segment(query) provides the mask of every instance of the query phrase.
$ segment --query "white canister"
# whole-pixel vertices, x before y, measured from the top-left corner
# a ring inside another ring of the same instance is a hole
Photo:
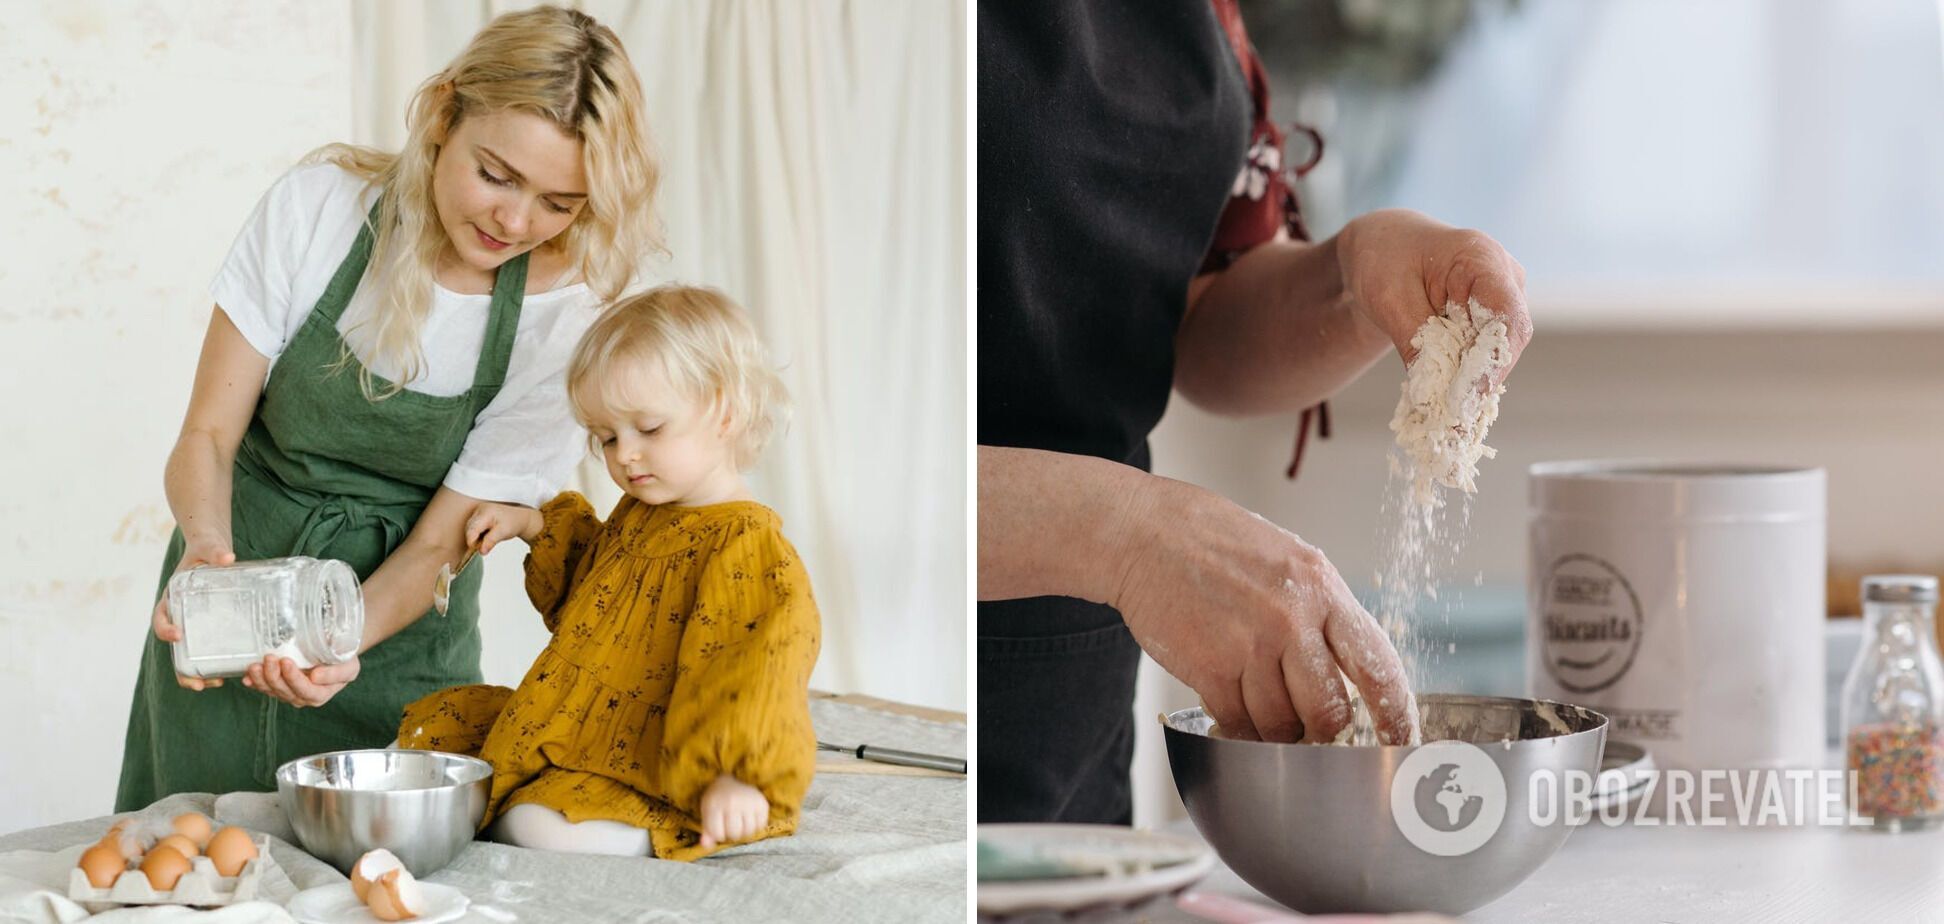
[[[1826,477],[1821,469],[1631,461],[1541,463],[1530,468],[1530,572],[1528,580],[1527,677],[1531,696],[1592,707],[1611,717],[1611,737],[1646,745],[1662,767],[1687,769],[1816,768],[1825,764],[1824,646]]]

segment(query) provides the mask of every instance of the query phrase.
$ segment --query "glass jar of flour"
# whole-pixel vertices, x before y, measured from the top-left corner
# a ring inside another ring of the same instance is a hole
[[[1848,771],[1854,774],[1855,815],[1874,819],[1874,828],[1892,831],[1925,827],[1944,819],[1944,669],[1931,631],[1939,594],[1937,578],[1924,575],[1873,575],[1862,579],[1865,636],[1843,686],[1842,717]]]
[[[364,617],[360,581],[345,562],[298,556],[195,568],[175,574],[167,588],[169,614],[182,631],[182,640],[173,644],[173,663],[177,674],[206,678],[237,677],[269,653],[288,658],[302,668],[346,662],[356,655],[361,641]]]

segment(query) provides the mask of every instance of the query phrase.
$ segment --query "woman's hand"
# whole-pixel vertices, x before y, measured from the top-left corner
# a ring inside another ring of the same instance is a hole
[[[698,815],[702,826],[700,844],[703,849],[711,849],[718,845],[742,841],[760,834],[767,825],[769,804],[760,790],[725,775],[718,778],[705,789],[701,797]]]
[[[247,668],[244,678],[244,685],[299,708],[323,705],[359,675],[361,661],[356,657],[338,664],[316,666],[307,670],[299,668],[293,660],[268,653],[262,661]]]
[[[517,537],[529,543],[538,538],[544,527],[544,520],[539,511],[529,507],[492,503],[480,503],[468,517],[465,527],[465,540],[468,548],[477,548],[480,553],[489,553],[500,542]]]
[[[1198,692],[1208,713],[1229,737],[1251,740],[1329,742],[1354,718],[1343,675],[1358,686],[1383,744],[1407,742],[1418,719],[1400,660],[1384,630],[1362,607],[1321,550],[1217,494],[1185,483],[1148,475],[1126,503],[1111,559],[1121,567],[1118,591],[1107,602],[1118,609],[1141,647],[1171,674]]]
[[[227,565],[235,562],[236,557],[226,537],[210,537],[185,538],[185,547],[174,573],[205,565]],[[152,629],[158,640],[169,643],[181,642],[182,630],[175,623],[168,609],[168,596],[165,590],[152,612]],[[222,686],[222,679],[193,677],[177,674],[176,678],[179,686],[196,691]]]
[[[1361,215],[1346,225],[1338,237],[1338,261],[1344,283],[1362,317],[1390,339],[1407,366],[1416,358],[1411,340],[1427,318],[1442,314],[1447,301],[1463,305],[1475,297],[1483,307],[1506,317],[1513,361],[1505,367],[1508,372],[1533,334],[1524,294],[1525,269],[1493,239],[1481,232],[1450,227],[1414,211],[1390,208]]]

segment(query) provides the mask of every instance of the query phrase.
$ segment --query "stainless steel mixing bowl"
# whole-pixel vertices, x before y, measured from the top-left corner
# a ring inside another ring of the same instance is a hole
[[[425,876],[446,866],[474,836],[484,815],[492,772],[491,766],[478,758],[436,751],[373,749],[330,752],[293,760],[278,768],[277,779],[281,802],[303,848],[347,874],[360,855],[381,847],[394,853],[414,876]]]
[[[1276,744],[1209,737],[1210,720],[1200,708],[1177,711],[1162,718],[1172,775],[1195,826],[1232,870],[1262,893],[1305,913],[1423,911],[1460,914],[1484,905],[1521,883],[1560,847],[1572,829],[1560,813],[1551,824],[1536,824],[1529,811],[1532,775],[1549,769],[1562,784],[1567,770],[1598,774],[1607,725],[1606,717],[1581,707],[1525,699],[1429,694],[1418,701],[1425,742],[1444,739],[1473,743],[1495,764],[1505,783],[1506,808],[1498,828],[1482,845],[1458,856],[1435,856],[1410,842],[1393,816],[1392,783],[1401,763],[1418,747]]]

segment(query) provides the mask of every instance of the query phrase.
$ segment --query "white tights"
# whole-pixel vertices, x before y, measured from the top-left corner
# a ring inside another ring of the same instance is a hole
[[[509,808],[492,823],[486,833],[491,840],[520,847],[561,852],[634,856],[652,856],[648,832],[644,829],[614,821],[597,819],[576,823],[569,822],[561,812],[533,803],[520,803]]]

